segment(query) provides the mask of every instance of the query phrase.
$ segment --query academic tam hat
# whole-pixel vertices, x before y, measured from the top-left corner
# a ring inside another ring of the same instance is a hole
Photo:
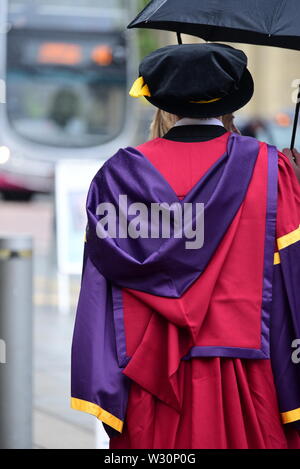
[[[143,96],[153,105],[170,113],[184,117],[193,117],[206,118],[219,116],[231,113],[241,108],[249,102],[254,92],[254,84],[251,74],[247,68],[247,57],[242,51],[226,45],[213,43],[205,43],[201,44],[187,44],[173,45],[158,49],[151,53],[142,60],[139,69],[139,77],[134,83],[130,91],[131,97],[139,97]]]

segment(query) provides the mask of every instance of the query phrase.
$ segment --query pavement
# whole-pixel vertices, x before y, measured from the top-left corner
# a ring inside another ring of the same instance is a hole
[[[34,271],[34,401],[33,417],[34,425],[33,447],[47,449],[83,449],[108,448],[108,440],[100,422],[93,417],[70,409],[70,355],[73,327],[80,282],[80,277],[71,277],[69,284],[69,296],[70,310],[68,314],[59,313],[58,276],[56,269],[56,257],[54,229],[54,208],[53,200],[49,197],[43,197],[29,203],[0,202],[1,234],[15,233],[22,234],[31,234],[34,239],[35,250]]]

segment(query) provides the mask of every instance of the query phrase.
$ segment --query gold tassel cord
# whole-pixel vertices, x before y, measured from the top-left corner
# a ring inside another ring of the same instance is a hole
[[[144,77],[140,76],[139,78],[135,80],[129,93],[130,96],[134,98],[147,97],[151,97],[151,93],[148,86],[145,82]],[[190,101],[190,103],[201,104],[207,104],[211,103],[216,102],[222,99],[223,98],[213,98],[215,99],[207,100],[201,100],[197,101],[197,100]]]
[[[222,99],[223,98],[215,98],[207,101],[203,100],[197,101],[190,101],[190,103],[203,104],[207,104],[211,103],[216,102]]]

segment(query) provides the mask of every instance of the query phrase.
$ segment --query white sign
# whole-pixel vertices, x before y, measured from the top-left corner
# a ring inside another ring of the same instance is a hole
[[[60,273],[67,275],[80,275],[82,270],[84,239],[87,221],[86,210],[86,204],[87,194],[92,180],[104,162],[92,160],[85,161],[71,160],[61,160],[56,167],[55,187],[56,207],[56,221],[58,269]]]

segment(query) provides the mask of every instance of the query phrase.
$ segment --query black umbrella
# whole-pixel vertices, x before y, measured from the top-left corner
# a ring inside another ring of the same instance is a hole
[[[129,24],[128,28],[147,28],[172,31],[176,32],[180,44],[181,42],[181,33],[193,35],[208,41],[221,41],[273,46],[291,49],[300,50],[300,5],[299,0],[152,0],[136,18]],[[291,150],[294,148],[300,105],[300,87],[296,109],[291,146]]]

